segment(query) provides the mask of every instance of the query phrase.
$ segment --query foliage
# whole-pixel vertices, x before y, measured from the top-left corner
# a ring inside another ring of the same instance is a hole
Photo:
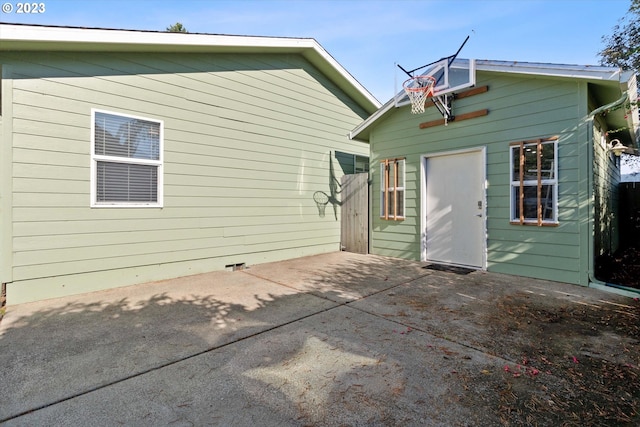
[[[626,70],[640,70],[640,0],[631,0],[631,4],[627,13],[613,29],[612,34],[608,36],[603,36],[602,40],[605,44],[605,48],[599,53],[602,65],[611,65],[620,67]]]
[[[176,22],[176,23],[166,28],[167,33],[168,32],[187,33],[188,33],[187,29],[184,27],[182,23],[178,22]],[[634,0],[636,1],[638,0]]]
[[[601,64],[619,67],[625,70],[634,70],[637,74],[640,70],[640,0],[632,0],[629,9],[626,14],[613,29],[611,35],[601,37],[606,47],[599,54],[601,58]],[[626,168],[635,172],[640,170],[640,157],[623,154],[621,161]],[[631,104],[638,105],[635,101],[634,103],[625,103],[624,108],[631,110]],[[620,130],[612,130],[608,134],[615,133]]]

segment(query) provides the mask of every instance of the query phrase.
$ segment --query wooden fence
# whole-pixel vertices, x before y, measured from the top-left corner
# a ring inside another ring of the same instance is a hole
[[[341,246],[344,251],[366,254],[368,253],[369,240],[369,190],[368,173],[358,173],[360,174],[344,175],[341,181]]]

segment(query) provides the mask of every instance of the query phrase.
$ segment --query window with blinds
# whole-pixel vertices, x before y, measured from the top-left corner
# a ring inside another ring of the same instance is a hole
[[[92,111],[92,206],[162,206],[162,159],[163,125],[161,121],[95,110]]]

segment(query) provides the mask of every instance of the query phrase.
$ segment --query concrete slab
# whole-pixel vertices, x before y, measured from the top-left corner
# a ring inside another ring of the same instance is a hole
[[[462,420],[471,425],[488,425],[498,421],[458,404],[464,393],[464,372],[485,369],[489,364],[499,369],[501,362],[421,332],[402,333],[398,324],[347,307],[341,306],[235,344],[100,389],[23,416],[7,425],[161,425],[289,426],[320,425],[422,425],[441,426],[464,425],[451,421]]]
[[[616,425],[637,423],[640,398],[640,302],[592,289],[476,271],[465,275],[424,269],[424,264],[368,255],[336,253],[250,267],[247,271],[220,272],[10,307],[0,326],[0,423],[8,425],[243,425],[280,426],[398,425],[419,426],[518,425]]]
[[[387,257],[341,252],[337,252],[253,266],[247,272],[252,275],[301,291],[306,292],[342,303],[356,300],[413,280],[432,273],[423,269],[421,263]]]
[[[363,310],[461,344],[515,363],[520,361],[522,345],[515,344],[532,339],[533,330],[523,334],[520,323],[540,319],[549,324],[545,329],[548,334],[553,325],[560,322],[562,314],[585,310],[602,313],[609,309],[625,308],[633,310],[627,298],[593,289],[564,283],[552,282],[478,271],[463,275],[437,271],[396,287],[391,290],[354,302],[352,306]],[[634,338],[596,333],[597,325],[585,324],[576,326],[575,335],[579,338],[581,347],[598,348],[600,352],[612,353],[605,348],[615,349],[623,342],[633,342]],[[510,325],[504,322],[519,304],[523,304],[533,312],[530,319],[515,319],[514,324]],[[562,340],[569,341],[570,337],[564,336]]]
[[[288,323],[337,305],[328,301],[239,272],[217,272],[195,276],[9,307],[0,327],[0,385],[0,420],[123,380],[214,348],[219,347]]]

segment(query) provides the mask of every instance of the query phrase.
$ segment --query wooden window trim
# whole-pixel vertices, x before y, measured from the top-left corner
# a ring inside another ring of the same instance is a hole
[[[536,157],[537,177],[536,194],[536,220],[526,220],[524,216],[524,189],[525,145],[529,145],[536,144],[536,152],[541,153],[543,143],[555,142],[557,144],[559,136],[552,136],[554,137],[532,140],[528,140],[509,143],[510,150],[514,147],[519,147],[518,157],[519,167],[519,196],[517,201],[518,205],[519,217],[517,221],[510,220],[510,224],[515,225],[532,225],[540,227],[545,226],[557,227],[559,224],[557,214],[554,221],[544,221],[543,217],[542,202],[542,169],[541,158],[538,154]],[[513,159],[511,156],[510,173],[510,191],[513,191],[512,177]],[[557,168],[557,151],[554,147],[554,168]],[[558,181],[557,174],[554,174],[555,186],[555,191],[557,194]],[[557,213],[557,207],[554,202],[554,207]]]
[[[405,160],[405,169],[406,167],[406,158],[393,158],[391,159],[386,159],[381,161],[381,164],[384,165],[384,176],[380,178],[383,180],[384,184],[383,201],[384,199],[384,211],[380,218],[386,220],[404,220],[406,216],[398,214],[398,202],[399,170],[398,163]],[[393,193],[394,206],[393,207],[393,215],[389,215],[390,206],[389,208],[390,196]],[[390,189],[391,179],[390,180],[391,168],[393,166],[393,189],[391,193]],[[406,190],[405,188],[406,182],[403,185],[403,195]],[[405,172],[403,167],[403,169],[403,175]]]

